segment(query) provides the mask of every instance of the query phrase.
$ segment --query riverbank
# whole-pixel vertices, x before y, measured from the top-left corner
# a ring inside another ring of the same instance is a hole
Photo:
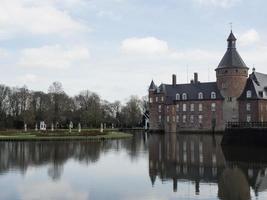
[[[117,139],[122,139],[131,138],[132,134],[127,133],[118,131],[119,130],[107,130],[102,133],[99,130],[93,129],[89,130],[85,130],[80,133],[76,132],[78,131],[73,131],[70,133],[66,130],[58,130],[53,132],[49,131],[48,132],[32,131],[27,132],[17,131],[1,131],[0,134],[0,141],[29,141],[33,140],[37,141],[52,140],[96,140]]]

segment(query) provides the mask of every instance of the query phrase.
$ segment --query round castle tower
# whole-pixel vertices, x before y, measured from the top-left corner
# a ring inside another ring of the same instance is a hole
[[[248,68],[237,51],[236,48],[236,39],[234,35],[231,30],[231,32],[227,40],[228,44],[228,47],[226,52],[218,66],[215,70],[216,71],[217,83],[218,87],[221,92],[222,96],[225,98],[238,98],[241,94],[242,93],[246,83],[248,75]]]

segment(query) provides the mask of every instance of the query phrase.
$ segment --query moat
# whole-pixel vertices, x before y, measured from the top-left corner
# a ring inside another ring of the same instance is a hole
[[[147,199],[151,200],[196,199],[242,199],[267,199],[267,148],[226,147],[222,148],[220,144],[222,136],[218,135],[184,134],[149,134],[141,132],[135,132],[132,138],[122,140],[90,141],[10,142],[0,142],[0,199],[11,200],[52,199],[103,200],[107,199],[116,200]]]

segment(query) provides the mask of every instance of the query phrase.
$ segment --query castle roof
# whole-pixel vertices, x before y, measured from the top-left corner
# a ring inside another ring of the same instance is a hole
[[[204,83],[199,82],[197,83],[181,84],[173,85],[167,84],[163,84],[159,87],[165,90],[162,91],[161,89],[161,92],[165,92],[166,96],[166,103],[168,104],[172,104],[176,99],[176,95],[178,92],[181,96],[181,100],[182,98],[182,94],[185,93],[187,94],[187,100],[200,100],[198,99],[198,95],[201,91],[203,94],[203,100],[210,100],[211,98],[211,92],[215,92],[216,94],[216,99],[223,99],[223,98],[217,86],[217,83],[215,82],[202,82]]]
[[[249,77],[246,84],[245,88],[243,92],[239,98],[240,99],[247,99],[246,94],[246,93],[249,89],[251,92],[251,98],[249,99],[267,99],[267,74],[265,74],[257,72],[253,72]]]
[[[228,46],[227,50],[219,64],[216,70],[222,68],[244,68],[248,69],[248,68],[239,54],[236,49],[236,44],[235,46],[236,40],[236,38],[232,32],[232,30],[227,40],[228,42]]]
[[[152,79],[150,86],[149,85],[149,90],[156,90],[157,87],[156,86],[153,80]]]

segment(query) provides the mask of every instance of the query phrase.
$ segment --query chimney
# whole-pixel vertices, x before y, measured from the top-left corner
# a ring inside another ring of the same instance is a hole
[[[175,86],[176,84],[176,75],[174,73],[172,76],[172,85]]]
[[[198,73],[194,73],[194,82],[195,84],[198,83]]]

